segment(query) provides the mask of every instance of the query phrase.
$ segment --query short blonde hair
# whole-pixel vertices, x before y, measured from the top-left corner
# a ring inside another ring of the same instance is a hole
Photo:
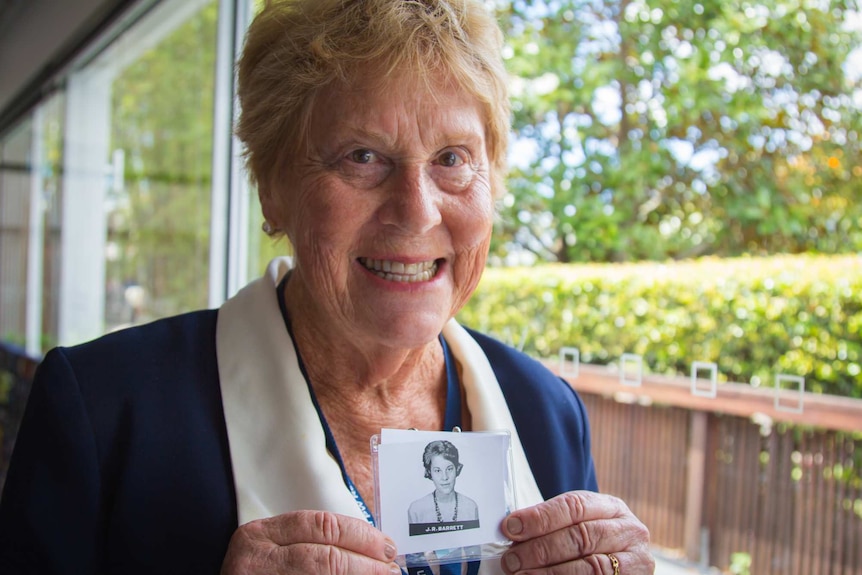
[[[487,143],[494,195],[499,198],[503,193],[510,114],[505,71],[502,60],[502,34],[491,11],[479,0],[266,0],[264,7],[248,29],[244,50],[238,64],[238,93],[242,112],[235,132],[245,145],[247,166],[251,177],[261,187],[268,187],[282,172],[285,154],[297,151],[305,143],[313,104],[320,90],[334,81],[350,82],[353,71],[370,66],[379,73],[382,83],[391,72],[408,71],[427,83],[435,72],[444,72],[479,101],[485,113]]]

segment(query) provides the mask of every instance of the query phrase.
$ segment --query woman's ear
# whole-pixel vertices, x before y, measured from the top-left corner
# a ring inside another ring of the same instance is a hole
[[[272,224],[274,221],[275,212],[271,195],[270,186],[259,182],[258,187],[258,194],[264,219]]]
[[[286,233],[283,217],[283,211],[281,203],[271,184],[258,183],[258,195],[264,220],[269,227],[271,231],[267,232],[271,234]]]
[[[463,464],[459,463],[457,467],[456,476],[456,477],[460,476],[461,472],[463,468]]]

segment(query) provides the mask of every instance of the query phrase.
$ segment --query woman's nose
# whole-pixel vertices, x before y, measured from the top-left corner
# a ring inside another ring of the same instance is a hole
[[[440,191],[421,165],[407,165],[398,167],[388,178],[385,203],[380,209],[379,218],[382,223],[393,226],[406,233],[415,234],[425,233],[441,223],[442,217],[439,207]]]

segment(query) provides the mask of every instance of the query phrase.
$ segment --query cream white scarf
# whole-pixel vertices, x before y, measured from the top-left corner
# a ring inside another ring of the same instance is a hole
[[[217,361],[236,492],[239,524],[295,510],[310,509],[325,510],[364,519],[356,500],[344,483],[339,465],[326,449],[324,431],[298,364],[294,346],[284,325],[275,288],[290,268],[289,258],[279,258],[272,261],[263,277],[249,284],[221,307],[218,315],[216,335]],[[443,335],[460,367],[461,379],[474,430],[510,430],[513,449],[516,508],[521,508],[541,502],[542,498],[531,471],[503,395],[488,360],[475,340],[452,319],[444,326]],[[498,561],[483,561],[481,575],[500,573]]]

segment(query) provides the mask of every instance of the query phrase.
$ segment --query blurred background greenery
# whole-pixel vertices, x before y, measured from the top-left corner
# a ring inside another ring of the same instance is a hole
[[[502,198],[486,276],[476,296],[459,317],[466,323],[522,343],[528,352],[547,357],[566,344],[580,347],[582,361],[610,364],[624,352],[641,354],[649,371],[687,375],[692,360],[718,363],[720,379],[771,385],[774,371],[808,376],[810,390],[862,397],[860,318],[862,273],[862,24],[859,5],[851,0],[694,1],[690,0],[499,0],[494,4],[506,36],[505,59],[512,77],[513,122],[508,193]],[[108,283],[139,288],[148,301],[133,322],[206,305],[212,145],[213,90],[218,6],[212,2],[121,71],[112,88],[111,148],[124,156],[124,187],[113,199],[107,222],[112,255],[107,262]],[[258,275],[270,258],[290,249],[259,234],[260,212],[254,201],[249,210],[249,274]],[[127,322],[128,311],[122,301],[115,323]],[[552,262],[570,267],[522,268]],[[607,265],[571,267],[574,262]]]

